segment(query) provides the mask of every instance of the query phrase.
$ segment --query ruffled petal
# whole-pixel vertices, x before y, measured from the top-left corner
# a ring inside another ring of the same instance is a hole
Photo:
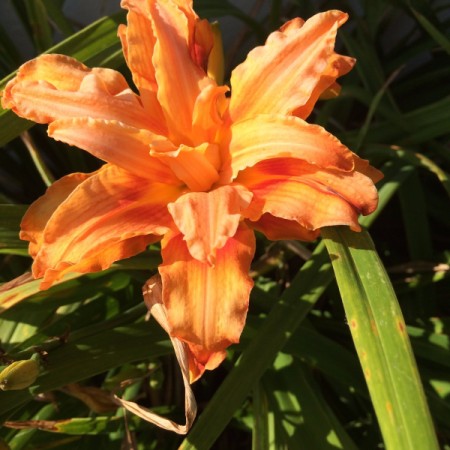
[[[7,101],[8,95],[11,88],[15,85],[23,81],[37,81],[44,80],[53,85],[57,90],[64,91],[78,91],[84,79],[88,74],[93,74],[102,80],[109,94],[114,95],[119,93],[128,88],[128,84],[121,73],[111,69],[105,68],[98,68],[90,69],[73,58],[64,55],[54,54],[44,54],[35,59],[27,62],[20,67],[16,76],[6,87],[3,101]]]
[[[273,241],[280,240],[285,240],[289,239],[305,241],[314,241],[318,236],[321,230],[311,230],[304,227],[294,220],[288,220],[276,217],[269,214],[265,213],[256,222],[247,221],[247,224],[256,230],[261,232],[269,239]]]
[[[60,205],[74,190],[77,186],[96,173],[95,171],[93,174],[75,173],[65,176],[53,183],[47,190],[46,194],[37,199],[27,210],[21,222],[21,227],[20,238],[29,242],[29,254],[34,259],[42,245],[44,228],[52,215]]]
[[[48,135],[55,139],[86,150],[95,156],[105,161],[116,165],[138,176],[162,183],[175,184],[181,183],[167,166],[156,159],[150,156],[150,146],[155,140],[161,138],[148,131],[129,126],[117,121],[86,118],[77,118],[73,119],[63,119],[52,122],[48,129]]]
[[[245,322],[250,292],[253,283],[248,274],[255,248],[254,233],[242,224],[234,236],[229,238],[224,246],[217,251],[214,267],[193,258],[181,234],[166,236],[162,242],[163,263],[159,268],[163,284],[163,301],[168,311],[171,335],[188,343],[191,353],[191,381],[197,379],[205,369],[211,369],[217,366],[225,356],[224,350],[231,344],[238,342]]]
[[[115,237],[108,241],[104,240],[102,243],[94,244],[90,249],[85,251],[78,261],[74,262],[62,261],[58,262],[55,268],[45,268],[42,282],[40,284],[40,289],[43,290],[50,288],[53,284],[64,276],[69,273],[89,273],[96,272],[108,269],[114,262],[131,257],[142,252],[151,244],[157,242],[161,239],[161,235],[143,235],[118,240]],[[39,266],[33,265],[33,277],[40,278],[35,272],[34,268]],[[46,256],[39,256],[39,261]]]
[[[110,120],[117,120],[131,126],[152,130],[157,133],[161,130],[161,124],[155,122],[143,108],[139,99],[128,87],[122,75],[115,71],[108,69],[90,69],[72,58],[60,55],[41,55],[41,56],[21,66],[17,76],[7,84],[3,95],[2,102],[3,107],[11,109],[20,116],[39,123],[49,123],[55,120],[80,117],[86,117]]]
[[[310,97],[306,103],[293,111],[293,114],[303,119],[306,119],[312,111],[318,99],[327,99],[336,97],[340,92],[340,87],[338,83],[336,83],[336,79],[348,73],[353,67],[356,61],[354,58],[337,54],[333,54],[329,59],[327,67],[320,77],[312,92]]]
[[[179,6],[173,1],[165,2],[150,2],[152,27],[156,38],[153,55],[153,64],[155,68],[155,75],[158,86],[158,99],[166,118],[169,131],[169,138],[176,143],[195,146],[201,143],[192,136],[192,121],[194,106],[197,98],[201,91],[209,85],[214,84],[213,80],[209,79],[204,70],[193,57],[193,52],[195,23],[198,19],[192,9]]]
[[[185,194],[178,198],[175,202],[167,205],[177,227],[183,235],[190,253],[192,257],[202,262],[215,265],[217,251],[223,247],[230,237],[234,236],[239,225],[242,211],[246,209],[250,203],[252,194],[241,186],[223,186],[209,192],[194,192]]]
[[[188,357],[189,367],[190,383],[194,382],[200,378],[206,370],[214,370],[221,364],[226,357],[226,350],[213,352],[206,350],[200,345],[187,344],[187,345],[189,350]]]
[[[179,188],[161,183],[153,183],[148,180],[138,177],[115,166],[105,165],[97,172],[78,185],[56,208],[51,214],[42,232],[40,245],[33,266],[33,275],[37,278],[43,277],[42,288],[46,288],[69,271],[92,272],[108,268],[114,261],[131,256],[143,250],[148,243],[156,241],[174,225],[166,205],[175,200],[180,193]],[[55,190],[49,191],[24,221],[22,235],[24,237],[41,224],[40,213],[46,206],[57,204],[51,198],[59,193]]]
[[[269,179],[254,185],[250,188],[254,195],[250,210],[249,219],[257,222],[264,213],[269,213],[276,217],[297,222],[301,226],[309,230],[316,230],[325,226],[342,225],[348,225],[352,230],[357,231],[361,230],[358,220],[359,211],[339,195],[324,186],[299,177]]]
[[[225,168],[221,178],[225,182],[236,177],[239,172],[246,168],[254,165],[261,161],[272,158],[290,157],[303,160],[309,163],[322,167],[336,168],[341,170],[350,171],[354,168],[353,153],[335,137],[320,126],[309,124],[299,118],[276,115],[260,115],[248,120],[234,124],[231,128],[229,140],[224,138],[222,147],[227,149],[230,164],[224,164]],[[223,158],[226,159],[225,150]]]
[[[381,180],[384,176],[382,172],[374,167],[370,165],[369,161],[362,159],[356,155],[354,155],[355,167],[355,171],[359,172],[364,175],[371,179],[374,184]]]
[[[328,69],[330,58],[334,57],[334,47],[337,29],[341,25],[347,20],[347,14],[335,10],[317,14],[304,23],[298,21],[290,23],[277,32],[271,34],[264,46],[258,47],[250,52],[245,62],[240,65],[233,71],[231,79],[232,95],[230,106],[230,114],[232,121],[239,121],[257,114],[290,114],[295,110],[308,103],[316,87],[320,83],[322,75]]]
[[[378,202],[378,194],[374,182],[379,180],[382,175],[378,170],[370,166],[368,161],[360,159],[354,154],[355,164],[355,170],[350,172],[318,167],[300,160],[289,158],[281,158],[264,161],[242,172],[236,180],[253,191],[253,187],[263,183],[270,179],[293,179],[316,187],[321,190],[340,197],[355,208],[357,212],[367,216],[376,209]]]
[[[155,37],[153,33],[152,26],[149,16],[149,11],[146,2],[124,1],[121,6],[128,9],[127,20],[128,26],[121,24],[118,30],[118,34],[121,41],[124,55],[128,66],[132,74],[134,82],[139,91],[141,99],[145,109],[158,123],[165,124],[165,119],[160,105],[157,98],[157,84],[155,76],[155,71],[152,61],[153,51],[155,43]],[[164,132],[166,131],[164,124]]]

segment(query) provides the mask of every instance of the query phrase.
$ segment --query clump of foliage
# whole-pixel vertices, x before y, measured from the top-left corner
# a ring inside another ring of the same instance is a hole
[[[350,20],[342,29],[337,51],[357,58],[356,69],[340,80],[344,89],[336,99],[320,102],[309,120],[325,127],[386,175],[379,184],[380,204],[376,213],[361,220],[372,236],[374,248],[365,233],[358,237],[339,229],[324,232],[325,241],[306,245],[289,241],[271,243],[260,236],[252,272],[255,282],[247,324],[240,345],[232,346],[225,364],[193,385],[201,416],[186,439],[164,431],[124,412],[110,401],[109,392],[114,392],[179,421],[183,421],[183,385],[168,337],[153,321],[146,322],[141,287],[161,261],[157,246],[98,275],[71,276],[47,291],[39,291],[37,281],[0,290],[0,367],[14,361],[39,358],[40,374],[30,388],[0,392],[0,449],[90,449],[98,448],[159,449],[192,448],[275,449],[384,448],[396,441],[383,426],[391,412],[380,414],[377,403],[383,395],[382,381],[369,391],[371,379],[385,380],[392,387],[392,405],[408,383],[397,385],[394,374],[413,362],[398,353],[399,342],[411,342],[440,446],[450,450],[450,280],[450,207],[450,127],[450,22],[448,1],[396,0],[336,1],[264,0],[246,12],[223,0],[197,0],[196,11],[206,18],[232,18],[232,40],[227,40],[226,55],[230,71],[245,55],[243,49],[263,42],[267,34],[292,17],[309,17],[319,11],[336,8],[350,13]],[[9,111],[0,111],[0,283],[6,283],[29,271],[30,263],[25,242],[18,240],[20,220],[27,207],[54,180],[70,172],[95,170],[101,164],[88,154],[47,138],[44,128],[18,118]],[[117,25],[125,20],[123,13],[103,18],[82,30],[62,14],[63,1],[23,0],[12,3],[38,54],[44,51],[71,55],[90,66],[108,66],[128,73],[116,34]],[[368,366],[360,346],[371,345],[370,326],[380,327],[397,314],[396,295],[407,326],[399,319],[399,333],[385,329],[377,359]],[[24,60],[12,37],[0,28],[3,48],[0,55],[1,89]],[[423,403],[414,397],[404,423],[412,425]],[[379,255],[397,295],[387,290],[374,247]],[[437,448],[428,438],[416,447],[406,440],[396,448]],[[354,322],[352,318],[373,317],[373,322]],[[344,264],[341,268],[332,255],[339,255]],[[332,257],[339,289],[326,248]]]

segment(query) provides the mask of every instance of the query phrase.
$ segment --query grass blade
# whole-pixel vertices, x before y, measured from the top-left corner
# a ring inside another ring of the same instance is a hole
[[[25,212],[27,207],[23,205],[0,204],[0,254],[13,254],[27,256],[28,254],[28,246],[26,242],[19,239],[19,235],[18,231],[20,222]]]
[[[411,8],[412,13],[413,13],[417,20],[424,29],[432,38],[435,42],[439,45],[450,55],[450,40],[435,27],[425,16],[421,14],[413,8]]]
[[[275,412],[274,416],[285,447],[291,449],[306,450],[310,449],[321,450],[335,449],[356,450],[357,448],[348,435],[320,391],[309,371],[298,361],[293,360],[291,356],[280,353],[275,362],[275,370],[268,371],[263,380],[266,386],[270,402]]]
[[[38,52],[42,52],[51,47],[53,42],[52,37],[52,31],[50,26],[46,9],[41,0],[25,0],[25,6],[28,18],[28,22],[31,27],[33,41]]]

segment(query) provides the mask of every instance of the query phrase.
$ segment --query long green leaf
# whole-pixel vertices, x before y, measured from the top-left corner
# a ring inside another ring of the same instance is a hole
[[[408,449],[435,450],[439,448],[420,379],[412,352],[405,325],[393,288],[369,236],[366,232],[354,233],[343,227],[332,227],[323,229],[324,240],[331,258],[343,301],[348,321],[387,449],[397,450]]]
[[[356,450],[356,447],[331,409],[311,376],[301,363],[280,352],[275,363],[275,371],[271,370],[264,376],[263,381],[267,388],[267,393],[275,412],[274,417],[275,421],[280,422],[277,428],[282,437],[281,442],[286,442],[286,447],[298,450],[328,450],[330,446],[334,449]]]
[[[19,224],[27,207],[23,205],[11,205],[8,204],[4,205],[0,205],[0,254],[14,254],[26,256],[28,253],[27,248],[28,246],[26,242],[19,239]]]
[[[28,22],[31,28],[33,41],[38,52],[42,52],[52,46],[52,33],[45,5],[43,4],[42,0],[25,0],[25,6],[28,18]]]
[[[434,41],[440,45],[449,55],[450,53],[450,40],[435,27],[425,16],[421,14],[413,8],[410,8],[417,20],[428,34],[432,37]]]
[[[67,37],[75,32],[74,28],[71,22],[65,16],[63,12],[63,7],[65,0],[43,0],[47,13],[56,27],[61,32]]]

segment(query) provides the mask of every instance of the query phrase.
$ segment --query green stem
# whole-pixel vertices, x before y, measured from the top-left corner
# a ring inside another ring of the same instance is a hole
[[[42,179],[47,187],[48,187],[54,182],[54,178],[41,157],[30,135],[26,130],[21,134],[21,138],[25,145]]]

